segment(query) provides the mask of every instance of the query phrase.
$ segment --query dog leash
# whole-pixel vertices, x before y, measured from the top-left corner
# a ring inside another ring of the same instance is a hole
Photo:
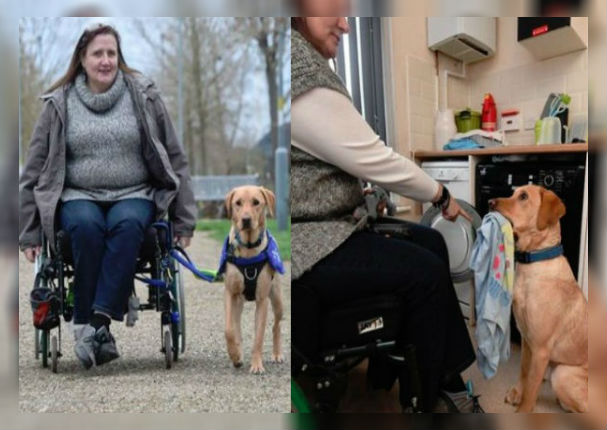
[[[195,265],[191,260],[185,251],[180,247],[175,247],[170,250],[170,255],[182,265],[192,272],[195,277],[212,283],[213,282],[221,281],[222,277],[217,270],[203,269],[198,269]]]
[[[175,259],[181,265],[191,271],[196,278],[212,283],[223,280],[223,275],[227,258],[223,258],[226,254],[228,243],[228,237],[223,244],[222,259],[219,270],[198,269],[184,250],[178,246],[173,246],[169,251],[169,255]],[[269,230],[265,230],[265,234],[268,239],[268,246],[258,255],[250,258],[234,257],[230,258],[230,262],[239,266],[246,266],[254,264],[259,264],[266,261],[278,272],[284,274],[284,268],[279,254],[277,245]],[[168,288],[167,282],[160,279],[154,279],[136,275],[135,278],[142,282],[157,288]],[[163,222],[158,222],[152,226],[163,229],[167,232],[167,242],[169,227]],[[168,258],[164,257],[160,262],[162,270],[168,270],[169,264]]]
[[[224,278],[220,275],[217,270],[203,269],[198,269],[185,251],[180,246],[175,246],[169,250],[169,254],[181,265],[191,271],[196,278],[201,279],[210,283],[219,282]],[[168,288],[167,282],[161,279],[147,278],[142,276],[136,275],[135,278],[140,281],[151,286],[164,289]],[[161,261],[162,269],[168,269],[168,261]]]

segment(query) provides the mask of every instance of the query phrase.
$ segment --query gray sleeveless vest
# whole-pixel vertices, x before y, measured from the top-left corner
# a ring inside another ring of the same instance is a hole
[[[363,207],[364,199],[359,180],[336,167],[320,160],[292,145],[291,154],[291,197],[292,279],[297,279],[340,245],[355,231],[361,229],[366,224],[367,218]],[[347,90],[337,74],[332,71],[327,61],[297,30],[293,29],[291,39],[291,80],[293,100],[314,88],[323,87],[337,91],[350,98]]]

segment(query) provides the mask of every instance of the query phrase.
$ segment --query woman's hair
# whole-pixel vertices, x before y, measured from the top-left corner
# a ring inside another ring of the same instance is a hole
[[[127,66],[122,53],[121,46],[120,37],[118,33],[111,25],[98,23],[87,28],[79,38],[71,58],[68,69],[65,74],[54,83],[50,87],[45,93],[48,93],[66,84],[74,81],[76,77],[83,69],[81,61],[85,54],[88,46],[96,36],[103,34],[110,34],[116,39],[118,55],[118,68],[127,74],[139,73],[138,71]]]
[[[296,30],[301,31],[302,22],[306,14],[305,4],[305,0],[292,0],[295,12],[291,18],[291,28]]]
[[[301,28],[301,17],[291,17],[291,28],[299,31]]]

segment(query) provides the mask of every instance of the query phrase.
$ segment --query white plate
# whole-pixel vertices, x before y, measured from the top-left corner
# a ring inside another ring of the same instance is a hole
[[[439,209],[432,207],[425,212],[420,222],[421,224],[435,229],[440,232],[444,239],[448,250],[451,275],[454,282],[461,282],[469,279],[474,275],[469,266],[470,256],[476,235],[476,229],[480,227],[482,221],[475,208],[463,200],[457,199],[457,201],[464,210],[471,215],[473,220],[472,224],[460,215],[455,222],[449,221],[442,217],[442,213]]]

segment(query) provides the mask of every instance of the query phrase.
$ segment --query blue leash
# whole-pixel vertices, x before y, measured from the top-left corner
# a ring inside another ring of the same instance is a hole
[[[177,246],[172,247],[169,251],[169,255],[182,265],[192,272],[195,277],[211,283],[221,281],[227,258],[227,253],[228,239],[226,238],[222,252],[222,257],[219,270],[212,270],[198,269],[186,253],[181,247]],[[267,260],[274,269],[283,275],[284,269],[280,256],[276,242],[267,229],[268,245],[259,255],[249,258],[235,257],[230,261],[238,266],[245,266],[258,263]],[[135,278],[146,284],[159,288],[168,288],[167,284],[164,280],[146,278],[141,276],[135,276]],[[171,241],[170,227],[166,222],[161,221],[153,224],[154,227],[165,231],[167,244]],[[163,270],[168,267],[168,263],[166,259],[161,262]]]
[[[196,278],[202,279],[208,282],[214,282],[220,279],[218,275],[217,271],[211,270],[199,270],[189,258],[183,249],[177,247],[170,250],[170,255],[178,261],[182,265],[192,272]]]
[[[178,247],[174,247],[168,253],[180,264],[192,272],[195,277],[211,283],[221,280],[221,276],[218,275],[217,271],[211,270],[201,270],[196,267],[184,250]],[[136,275],[135,278],[140,281],[153,287],[167,289],[168,287],[167,283],[160,279],[152,279]]]

